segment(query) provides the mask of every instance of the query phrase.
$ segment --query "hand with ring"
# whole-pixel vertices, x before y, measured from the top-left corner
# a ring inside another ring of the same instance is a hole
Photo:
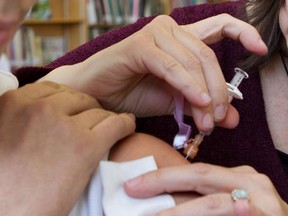
[[[179,200],[175,199],[176,207],[157,213],[158,216],[178,215],[203,216],[218,216],[222,215],[237,216],[283,216],[288,215],[288,205],[283,201],[268,177],[258,172],[251,167],[247,166],[242,166],[231,168],[227,168],[219,166],[201,163],[196,163],[187,165],[160,169],[143,175],[129,181],[125,185],[125,190],[130,196],[138,198],[144,198],[151,197],[158,194],[165,193],[174,193],[185,192],[187,198]],[[187,192],[191,192],[191,197],[187,196]]]

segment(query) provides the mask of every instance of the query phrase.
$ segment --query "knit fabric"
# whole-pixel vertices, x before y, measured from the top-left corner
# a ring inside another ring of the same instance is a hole
[[[192,162],[198,161],[221,165],[228,167],[243,165],[249,165],[255,168],[256,170],[269,176],[279,193],[286,202],[288,201],[288,178],[280,161],[276,151],[268,128],[262,91],[258,72],[254,71],[250,75],[249,79],[243,81],[239,88],[243,94],[245,100],[233,100],[233,104],[240,113],[240,122],[236,129],[230,130],[217,127],[209,137],[205,137],[204,142],[200,145],[200,150],[196,158]],[[43,68],[22,68],[16,72],[21,85],[32,82],[41,77],[53,69],[62,65],[73,64],[82,61],[98,51],[116,43],[142,28],[143,26],[151,21],[153,17],[143,18],[134,24],[123,27],[113,30],[94,39],[80,47],[74,50]],[[238,8],[242,6],[242,1],[235,1],[216,4],[205,4],[175,9],[170,15],[180,24],[188,24],[218,14],[227,13],[237,17]],[[240,61],[243,55],[244,49],[240,43],[229,39],[225,39],[220,42],[212,46],[216,54],[225,77],[228,83],[234,75],[234,69]],[[160,138],[171,144],[175,135],[178,131],[178,127],[174,120],[173,116],[164,116],[160,117],[154,117],[137,119],[137,131],[151,134]],[[193,126],[192,131],[192,136],[198,133],[191,118],[186,117],[185,121]]]

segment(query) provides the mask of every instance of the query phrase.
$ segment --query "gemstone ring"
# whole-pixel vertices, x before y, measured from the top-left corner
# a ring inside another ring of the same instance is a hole
[[[234,201],[243,200],[247,200],[248,202],[249,198],[249,194],[246,190],[242,189],[235,189],[231,192],[231,196],[233,200]]]

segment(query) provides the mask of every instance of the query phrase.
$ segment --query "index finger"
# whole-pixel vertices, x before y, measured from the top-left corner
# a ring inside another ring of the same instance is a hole
[[[199,21],[195,23],[183,26],[184,29],[198,38],[208,45],[216,43],[227,37],[236,40],[240,41],[246,49],[256,54],[261,55],[265,55],[268,51],[267,47],[261,38],[261,37],[257,30],[251,25],[247,23],[228,14],[222,14],[215,16]]]
[[[195,192],[202,194],[208,194],[223,191],[230,191],[234,188],[241,188],[243,185],[243,181],[246,182],[246,187],[253,188],[253,183],[250,181],[244,181],[248,177],[243,173],[235,172],[233,169],[225,168],[219,166],[201,163],[195,163],[193,164],[159,169],[159,170],[150,172],[138,177],[134,183],[133,180],[129,181],[125,184],[125,191],[131,196],[144,198],[153,196],[161,193],[182,192],[188,191]]]

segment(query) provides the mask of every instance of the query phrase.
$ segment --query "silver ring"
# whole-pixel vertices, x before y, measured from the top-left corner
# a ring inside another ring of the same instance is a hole
[[[231,196],[233,200],[233,201],[242,200],[247,200],[248,202],[249,198],[249,194],[246,190],[242,189],[235,189],[231,192]]]

